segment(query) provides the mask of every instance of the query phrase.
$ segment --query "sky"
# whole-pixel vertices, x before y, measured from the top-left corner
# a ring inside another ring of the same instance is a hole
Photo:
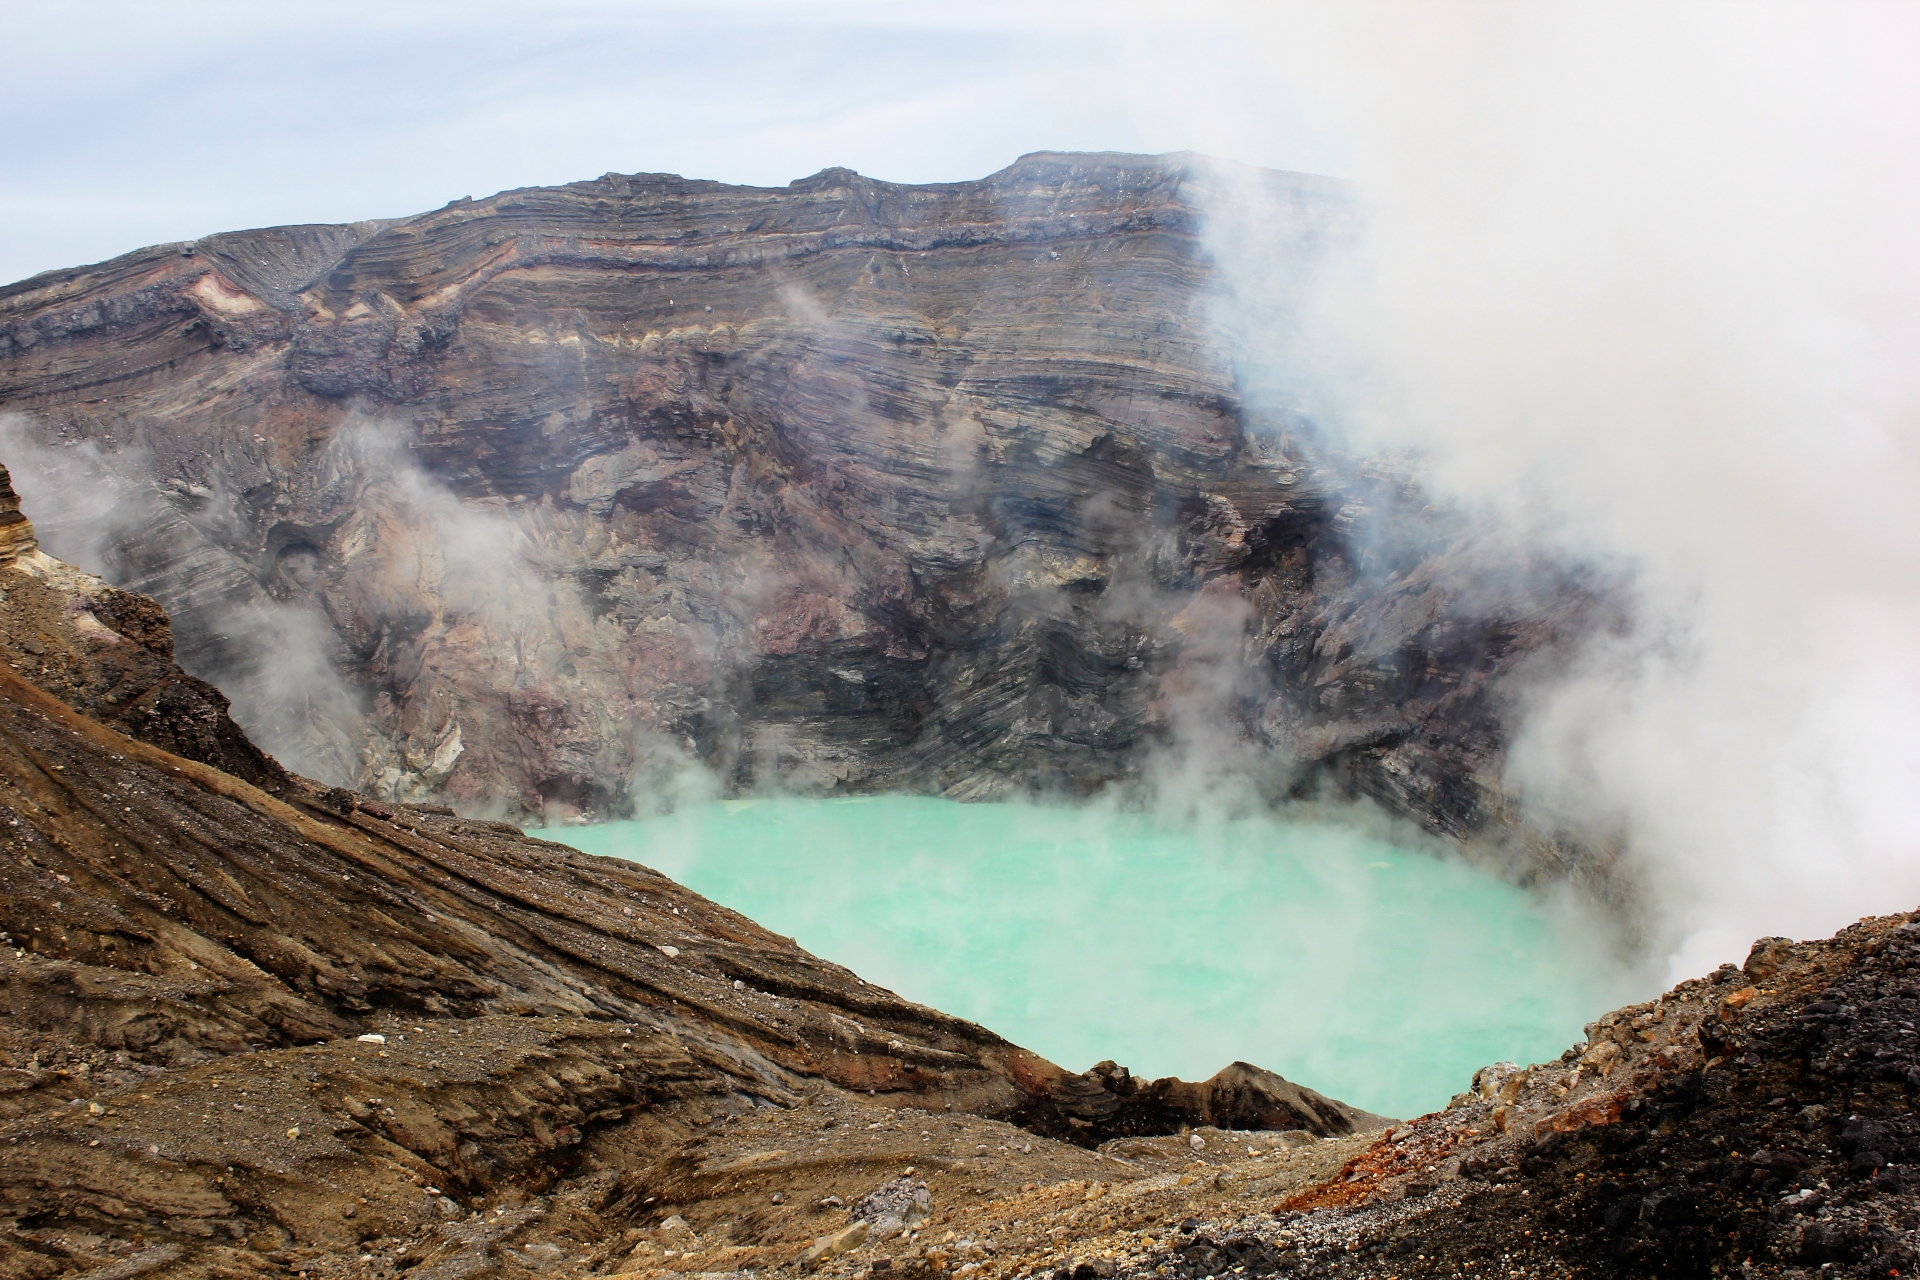
[[[5,0],[0,58],[0,282],[229,229],[414,215],[463,196],[640,171],[776,186],[836,165],[900,183],[976,179],[1036,150],[1201,151],[1272,167],[1336,173],[1347,164],[1347,146],[1243,40],[1245,19],[1233,6],[1051,3],[662,2],[598,0],[536,4],[496,0],[294,3],[33,3]]]

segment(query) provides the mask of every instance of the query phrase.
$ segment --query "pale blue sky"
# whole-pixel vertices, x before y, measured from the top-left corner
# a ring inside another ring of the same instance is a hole
[[[1251,41],[1237,6],[1049,3],[694,3],[642,0],[533,4],[500,0],[295,3],[2,3],[0,59],[0,282],[137,248],[246,226],[411,215],[460,196],[589,178],[606,171],[662,171],[753,184],[781,184],[834,164],[898,182],[977,178],[1034,149],[1198,150],[1276,167],[1338,172],[1345,160],[1342,140],[1305,110],[1270,42]]]

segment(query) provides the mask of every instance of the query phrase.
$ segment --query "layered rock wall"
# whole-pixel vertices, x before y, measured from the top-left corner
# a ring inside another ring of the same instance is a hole
[[[697,766],[729,789],[921,790],[963,797],[1250,770],[1272,791],[1331,781],[1456,835],[1498,818],[1499,678],[1580,623],[1590,595],[1562,576],[1500,573],[1403,480],[1326,452],[1311,421],[1248,401],[1213,313],[1220,303],[1203,239],[1206,206],[1231,186],[1304,255],[1346,232],[1349,199],[1339,184],[1298,174],[1223,172],[1190,156],[1037,155],[981,181],[912,188],[833,169],[775,190],[641,174],[504,194],[396,222],[235,232],[0,289],[0,399],[21,457],[47,492],[117,484],[115,503],[55,547],[167,603],[184,665],[232,692],[240,720],[293,767],[384,796],[547,817],[619,814]]]

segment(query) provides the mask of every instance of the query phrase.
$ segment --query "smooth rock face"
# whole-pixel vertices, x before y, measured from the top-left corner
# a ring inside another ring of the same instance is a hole
[[[54,550],[160,599],[174,615],[182,664],[233,693],[240,722],[295,769],[382,796],[547,817],[614,814],[711,769],[723,789],[920,790],[968,798],[1027,788],[1079,790],[1146,775],[1174,788],[1229,767],[1250,769],[1270,791],[1331,780],[1454,835],[1482,829],[1496,813],[1501,726],[1490,691],[1507,670],[1581,623],[1591,595],[1559,575],[1502,572],[1399,478],[1321,452],[1312,423],[1249,403],[1211,317],[1218,302],[1202,236],[1205,203],[1230,185],[1267,203],[1266,224],[1309,258],[1349,217],[1340,185],[1303,175],[1223,171],[1194,157],[1036,154],[980,182],[908,188],[833,169],[776,190],[641,174],[504,194],[396,222],[235,232],[0,289],[0,393],[16,468],[50,496],[117,484],[111,511],[40,520]]]

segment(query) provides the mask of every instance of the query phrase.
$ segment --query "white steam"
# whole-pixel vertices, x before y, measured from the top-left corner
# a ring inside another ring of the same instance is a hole
[[[1508,779],[1533,805],[1620,835],[1662,910],[1676,976],[1741,956],[1758,933],[1823,934],[1852,918],[1920,903],[1920,343],[1920,10],[1910,6],[1532,5],[1345,7],[1338,21],[1264,9],[1242,19],[1271,52],[1276,77],[1310,85],[1325,113],[1350,125],[1364,232],[1357,248],[1311,281],[1240,205],[1216,208],[1214,249],[1242,301],[1228,319],[1291,376],[1265,387],[1365,449],[1419,450],[1433,488],[1568,554],[1630,577],[1636,622],[1629,636],[1597,637],[1574,668],[1540,684],[1527,704]]]

